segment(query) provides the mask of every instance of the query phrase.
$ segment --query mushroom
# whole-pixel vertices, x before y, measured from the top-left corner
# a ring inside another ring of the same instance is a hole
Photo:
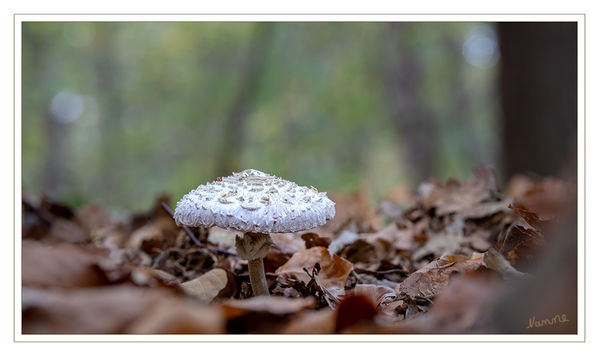
[[[264,272],[263,258],[265,257],[272,242],[269,233],[296,232],[323,225],[335,215],[335,203],[328,198],[325,192],[318,192],[315,187],[307,188],[273,175],[252,169],[248,169],[238,173],[234,173],[228,177],[218,178],[212,182],[199,186],[184,196],[177,204],[174,215],[177,225],[210,227],[215,226],[227,229],[234,229],[244,233],[242,237],[236,235],[236,248],[240,257],[247,260],[251,285],[254,295],[269,295]]]

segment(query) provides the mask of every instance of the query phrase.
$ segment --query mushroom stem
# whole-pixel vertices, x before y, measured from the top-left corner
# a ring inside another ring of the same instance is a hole
[[[267,285],[264,271],[263,258],[265,257],[272,242],[271,238],[268,234],[249,232],[245,232],[243,236],[244,237],[236,236],[236,248],[238,253],[241,258],[248,260],[248,267],[251,285],[254,295],[269,295],[269,291]]]
[[[269,291],[267,286],[265,277],[263,259],[259,257],[258,259],[250,260],[248,262],[248,266],[249,274],[251,285],[254,295],[269,295]]]

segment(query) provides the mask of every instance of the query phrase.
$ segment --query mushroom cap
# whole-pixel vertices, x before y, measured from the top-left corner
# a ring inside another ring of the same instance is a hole
[[[177,204],[174,215],[174,219],[178,225],[230,228],[238,231],[268,233],[300,231],[323,225],[335,216],[335,203],[329,199],[325,192],[319,192],[314,188],[303,187],[279,177],[261,172],[253,169],[248,169],[238,173],[233,173],[230,177],[219,178],[213,182],[201,185],[184,196]]]

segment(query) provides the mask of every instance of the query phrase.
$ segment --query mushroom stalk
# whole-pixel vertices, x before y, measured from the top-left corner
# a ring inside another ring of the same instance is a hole
[[[248,263],[249,276],[251,284],[252,289],[255,295],[269,295],[269,291],[266,282],[263,260],[262,258],[258,258],[260,259],[249,260]]]
[[[248,267],[251,285],[254,295],[269,295],[269,292],[264,271],[263,258],[265,257],[272,242],[269,234],[249,232],[245,232],[243,236],[244,237],[236,236],[236,248],[238,253],[241,258],[248,260]]]

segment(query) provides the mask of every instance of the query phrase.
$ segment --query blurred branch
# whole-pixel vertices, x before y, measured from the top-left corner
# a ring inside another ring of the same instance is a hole
[[[217,175],[228,175],[233,171],[240,168],[238,158],[245,143],[245,137],[247,117],[252,109],[255,102],[266,66],[267,53],[270,45],[275,25],[274,23],[256,23],[252,37],[250,40],[244,63],[239,74],[239,86],[224,126],[224,134],[225,136],[216,161]]]

